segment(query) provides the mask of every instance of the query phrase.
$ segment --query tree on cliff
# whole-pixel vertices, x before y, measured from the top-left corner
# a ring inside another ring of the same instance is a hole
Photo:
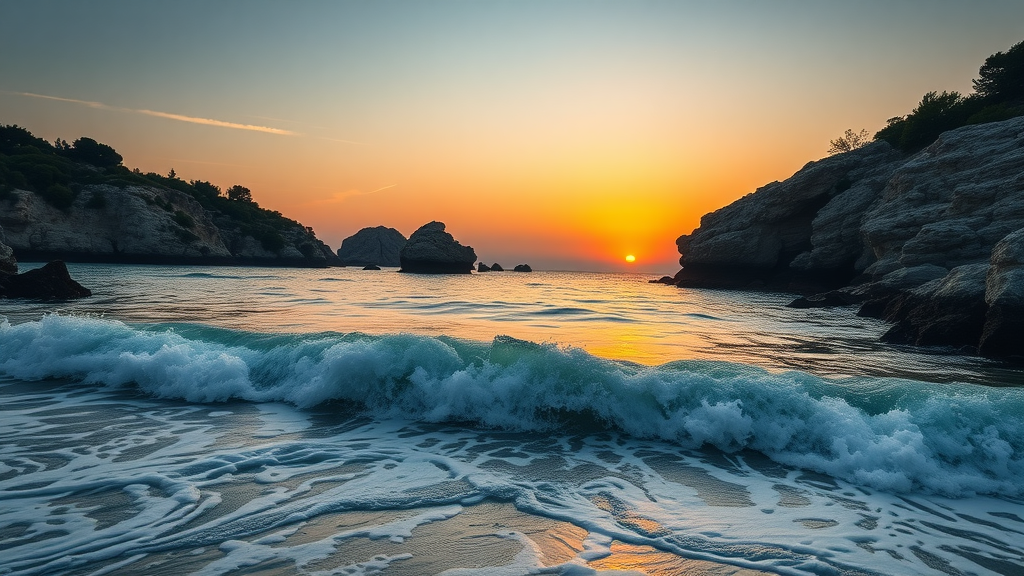
[[[842,137],[830,141],[830,145],[828,151],[828,155],[833,155],[852,151],[866,145],[871,142],[869,132],[865,129],[860,130],[860,132],[855,132],[851,129],[847,129]]]
[[[65,153],[69,157],[74,160],[87,163],[100,168],[106,168],[119,166],[123,159],[111,146],[97,142],[96,140],[86,137],[81,137],[75,141]]]
[[[973,81],[974,91],[983,98],[1000,102],[1024,100],[1024,41],[1012,46],[1007,52],[998,52],[988,57],[979,70],[979,78]]]
[[[246,187],[239,185],[235,185],[227,189],[226,193],[229,200],[236,201],[251,202],[253,201],[251,191]]]
[[[942,132],[963,126],[1004,120],[1018,116],[1024,115],[1024,42],[1020,42],[1005,52],[998,52],[988,57],[979,70],[979,78],[973,81],[974,93],[964,96],[956,92],[928,92],[910,114],[889,119],[886,126],[874,135],[875,140],[884,140],[903,152],[915,152],[934,142]]]

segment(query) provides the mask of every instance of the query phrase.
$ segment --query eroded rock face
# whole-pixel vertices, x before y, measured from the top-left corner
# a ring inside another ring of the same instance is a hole
[[[985,301],[987,305],[984,330],[981,336],[979,351],[982,355],[993,356],[1024,355],[1024,283],[1024,228],[1009,234],[996,245],[992,252],[986,280]]]
[[[12,248],[5,243],[5,239],[3,229],[0,227],[0,273],[12,274],[16,274],[18,270],[17,261],[14,256]]]
[[[899,154],[886,143],[878,142],[852,152],[810,163],[786,181],[771,183],[719,210],[704,216],[698,229],[677,239],[683,268],[676,278],[680,286],[743,287],[755,281],[759,284],[782,285],[801,278],[815,279],[822,284],[843,284],[868,266],[864,247],[857,239],[864,210],[875,200],[899,161]]]
[[[446,232],[444,223],[434,221],[423,226],[413,233],[400,253],[401,271],[416,273],[471,273],[473,266],[477,259],[475,252],[471,247],[462,245],[454,239],[452,235]]]
[[[408,240],[398,230],[382,226],[362,228],[355,234],[343,240],[342,244],[337,253],[343,265],[350,266],[364,266],[371,265],[400,267],[400,252]]]
[[[896,324],[883,338],[893,342],[960,346],[990,356],[1024,355],[1024,324],[1024,272],[1021,267],[1024,237],[1024,118],[964,127],[946,133],[923,151],[905,158],[882,142],[809,164],[787,181],[770,184],[722,209],[704,217],[698,230],[677,240],[683,268],[673,279],[681,286],[748,288],[753,287],[813,291],[838,287],[839,293],[799,302],[799,307],[865,301],[860,314],[884,317]]]
[[[892,175],[878,201],[866,211],[861,229],[863,241],[878,259],[865,272],[878,276],[900,269],[925,264],[937,265],[948,269],[989,259],[995,244],[1012,232],[1024,226],[1024,117],[1012,120],[966,127],[944,133],[934,144],[906,160]]]

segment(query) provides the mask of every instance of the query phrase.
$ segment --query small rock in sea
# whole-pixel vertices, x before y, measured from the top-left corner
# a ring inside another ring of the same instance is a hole
[[[482,262],[479,262],[478,265],[477,271],[480,272],[487,272],[491,271],[491,268]]]
[[[462,245],[446,232],[444,223],[435,221],[422,226],[412,234],[400,252],[401,272],[435,274],[470,273],[478,257],[472,247]]]
[[[362,270],[382,270],[379,266],[371,264],[363,267]]]
[[[659,283],[669,285],[675,284],[675,279],[670,276],[662,276],[661,278],[654,280],[649,280],[649,283]]]
[[[804,297],[800,297],[787,304],[786,307],[800,309],[847,306],[860,303],[863,299],[842,292],[834,291]]]
[[[532,268],[527,264],[519,264],[514,267],[514,271],[519,272],[532,272]]]
[[[90,291],[71,278],[64,261],[53,261],[38,269],[14,275],[0,274],[0,297],[40,299],[45,300],[56,299],[61,300],[82,298],[93,295]]]
[[[494,263],[490,268],[491,271],[500,272],[504,271],[503,267],[499,264],[498,263]]]

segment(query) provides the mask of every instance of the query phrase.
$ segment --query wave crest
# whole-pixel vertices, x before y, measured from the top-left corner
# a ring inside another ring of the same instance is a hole
[[[1024,495],[1024,391],[962,384],[940,385],[893,379],[863,378],[828,380],[797,372],[777,374],[746,365],[688,360],[651,368],[596,358],[579,349],[536,344],[499,336],[491,344],[412,335],[371,336],[356,334],[269,335],[229,331],[197,325],[130,326],[114,321],[48,314],[39,321],[13,325],[0,322],[0,373],[24,380],[64,378],[109,386],[134,386],[156,396],[206,403],[238,398],[256,402],[285,401],[306,408],[337,400],[357,403],[380,417],[396,416],[429,421],[470,421],[490,426],[521,430],[557,429],[587,420],[638,437],[662,439],[690,449],[709,444],[725,451],[754,449],[781,463],[819,471],[863,485],[894,491],[924,490],[954,496],[978,493]]]

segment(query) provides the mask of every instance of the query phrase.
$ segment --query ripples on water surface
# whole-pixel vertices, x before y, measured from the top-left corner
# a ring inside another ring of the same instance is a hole
[[[647,276],[543,272],[418,277],[386,271],[71,265],[72,275],[94,291],[94,298],[60,305],[57,317],[52,304],[0,301],[0,476],[0,574],[132,574],[493,575],[554,574],[743,575],[1024,574],[1024,394],[1020,370],[975,358],[894,348],[876,342],[887,326],[846,309],[787,310],[788,295],[684,290],[647,283]]]
[[[394,270],[364,271],[357,268],[295,269],[130,266],[71,264],[72,275],[94,291],[94,297],[60,306],[64,313],[97,315],[134,323],[187,322],[257,332],[322,332],[441,335],[486,342],[501,334],[528,341],[574,346],[600,357],[652,365],[687,359],[709,359],[750,364],[774,370],[798,369],[824,376],[876,375],[904,377],[933,382],[971,381],[994,385],[1021,385],[1024,381],[1021,373],[978,358],[938,353],[926,353],[877,343],[888,326],[878,320],[856,317],[854,308],[795,310],[784,307],[794,296],[783,294],[680,289],[648,283],[649,275],[562,272],[502,273],[445,276],[401,275]],[[37,319],[53,305],[0,301],[0,312],[13,323]]]

